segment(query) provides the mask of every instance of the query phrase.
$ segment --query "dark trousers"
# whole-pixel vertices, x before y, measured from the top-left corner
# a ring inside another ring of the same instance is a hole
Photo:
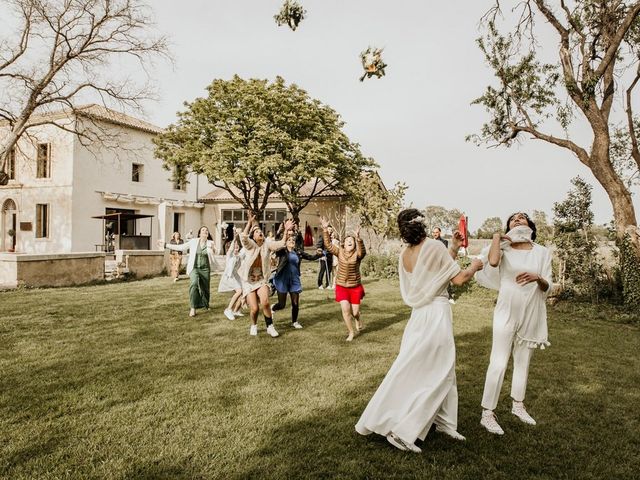
[[[332,256],[323,257],[327,260],[321,259],[319,262],[320,266],[317,281],[318,288],[323,285],[323,280],[325,280],[324,287],[328,287],[331,283],[331,279],[330,279],[332,267]]]

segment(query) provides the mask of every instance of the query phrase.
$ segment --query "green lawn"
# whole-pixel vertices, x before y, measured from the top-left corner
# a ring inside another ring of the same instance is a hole
[[[315,290],[310,274],[306,278],[300,317],[304,330],[290,329],[287,312],[280,312],[275,322],[282,336],[274,340],[266,335],[262,319],[258,338],[249,337],[247,317],[228,322],[221,314],[228,295],[212,294],[212,311],[188,318],[187,280],[174,284],[167,278],[87,287],[0,292],[0,478],[203,478],[274,478],[388,478],[515,479],[636,478],[640,467],[640,392],[639,327],[619,323],[601,310],[564,306],[551,309],[549,323],[552,347],[533,356],[527,405],[539,424],[533,428],[520,423],[509,412],[509,371],[497,415],[506,433],[503,437],[490,436],[479,425],[480,401],[490,347],[493,294],[479,289],[463,297],[453,308],[458,356],[459,431],[468,437],[463,444],[431,432],[422,446],[422,455],[397,451],[379,436],[360,437],[353,426],[395,357],[409,312],[399,297],[397,281],[366,281],[367,294],[362,311],[368,330],[348,345],[337,305],[331,300],[332,292]]]

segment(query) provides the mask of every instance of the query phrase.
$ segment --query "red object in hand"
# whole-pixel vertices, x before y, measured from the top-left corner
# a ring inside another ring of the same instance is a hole
[[[468,230],[467,228],[468,218],[463,215],[462,214],[459,220],[458,229],[463,238],[462,245],[462,247],[467,248],[469,244],[468,237]]]

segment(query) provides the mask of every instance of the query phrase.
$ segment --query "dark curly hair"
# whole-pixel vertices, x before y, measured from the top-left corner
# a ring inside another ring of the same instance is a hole
[[[400,235],[403,241],[411,245],[416,245],[423,241],[427,236],[426,225],[421,221],[411,221],[419,217],[423,217],[423,213],[419,210],[414,208],[410,208],[401,211],[398,215],[397,219]]]

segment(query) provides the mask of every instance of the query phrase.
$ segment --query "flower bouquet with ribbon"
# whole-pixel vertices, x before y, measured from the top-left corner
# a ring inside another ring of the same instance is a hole
[[[358,79],[362,82],[366,78],[370,78],[375,75],[378,79],[385,75],[385,69],[387,65],[382,59],[382,49],[369,46],[365,51],[361,52],[360,56],[364,72],[363,76]]]

